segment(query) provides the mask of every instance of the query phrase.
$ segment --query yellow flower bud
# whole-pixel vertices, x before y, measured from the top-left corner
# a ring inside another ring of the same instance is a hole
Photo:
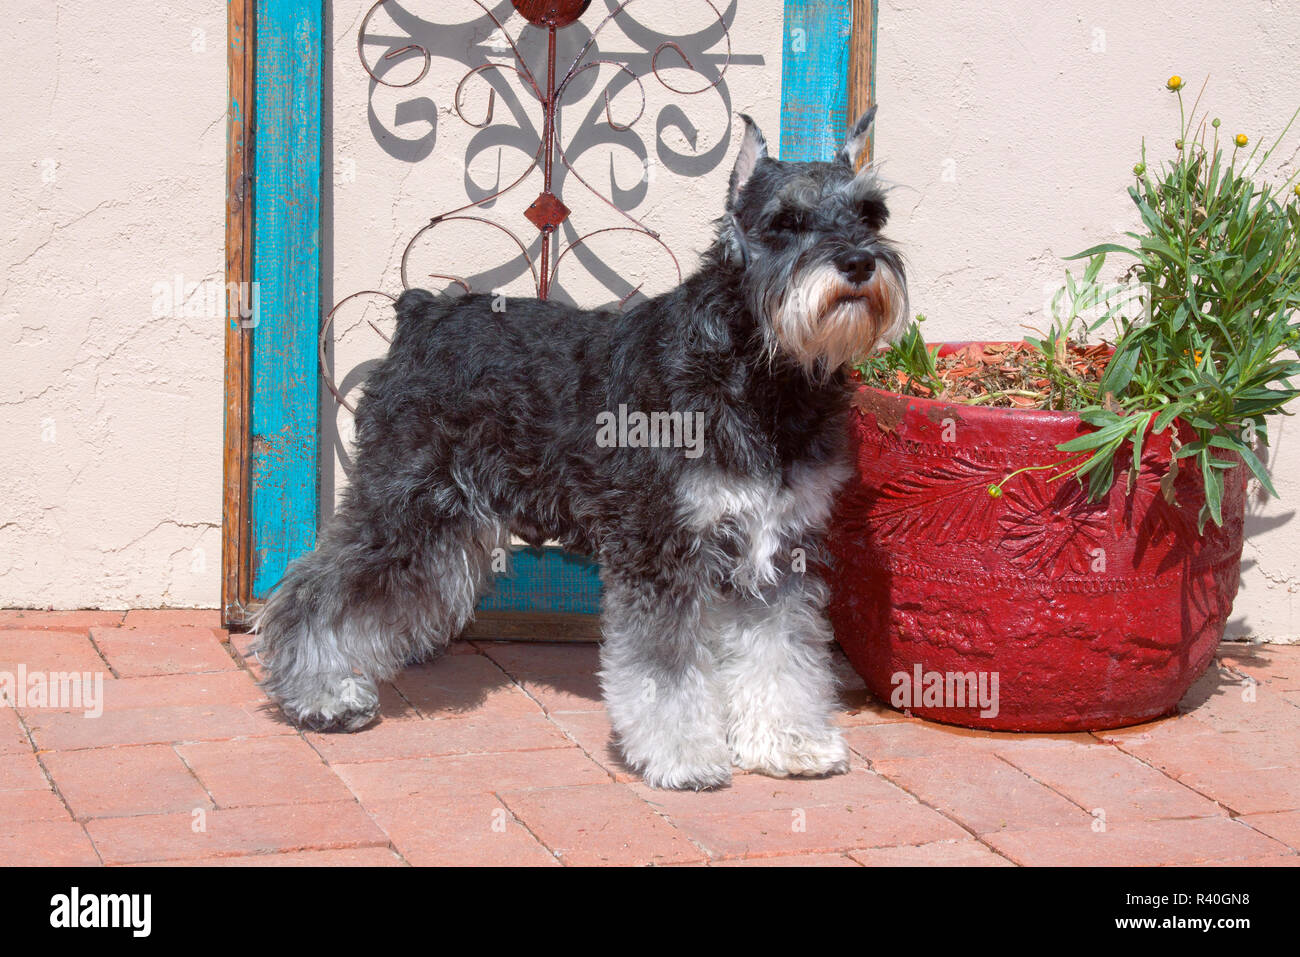
[[[1170,77],[1167,83],[1167,89],[1175,92],[1182,88],[1183,84],[1183,80],[1178,74]]]
[[[1243,148],[1248,145],[1249,139],[1246,134],[1238,134],[1235,138],[1235,143],[1238,148]]]

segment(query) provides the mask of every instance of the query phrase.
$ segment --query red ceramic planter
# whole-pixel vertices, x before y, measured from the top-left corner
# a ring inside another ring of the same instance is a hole
[[[876,697],[922,717],[976,728],[1047,732],[1113,728],[1168,715],[1211,660],[1238,589],[1247,470],[1241,466],[1225,473],[1224,527],[1197,532],[1197,515],[1203,501],[1200,473],[1184,459],[1175,480],[1178,508],[1166,503],[1159,485],[1169,470],[1171,430],[1147,436],[1140,475],[1129,492],[1122,471],[1104,502],[1092,504],[1073,478],[1049,482],[1050,470],[1023,473],[1008,481],[997,499],[987,489],[1017,469],[1061,461],[1057,445],[1090,430],[1075,414],[953,405],[861,387],[851,426],[856,469],[838,501],[831,527],[830,616],[839,642]]]

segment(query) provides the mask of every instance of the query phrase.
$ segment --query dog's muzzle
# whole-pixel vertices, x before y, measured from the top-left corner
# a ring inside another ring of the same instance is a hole
[[[779,347],[807,369],[836,369],[858,360],[901,332],[908,307],[904,277],[891,265],[889,259],[866,249],[855,249],[797,273],[774,312],[772,332]]]

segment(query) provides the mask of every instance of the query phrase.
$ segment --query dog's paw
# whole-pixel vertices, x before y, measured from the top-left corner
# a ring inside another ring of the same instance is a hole
[[[644,783],[656,789],[689,790],[701,791],[725,787],[730,784],[732,773],[728,752],[720,736],[717,741],[699,742],[661,742],[653,754],[628,762],[641,772]],[[626,759],[632,757],[624,751]]]
[[[838,728],[831,727],[812,735],[786,731],[739,731],[734,728],[729,738],[732,761],[738,768],[774,777],[823,776],[845,773],[849,770],[849,750]]]
[[[353,732],[363,728],[374,720],[379,710],[379,697],[377,688],[370,679],[361,677],[346,677],[299,703],[284,703],[283,708],[296,725],[308,730],[323,732]]]
[[[645,768],[642,773],[643,782],[653,788],[659,789],[703,791],[727,787],[731,782],[732,773],[729,763],[724,760],[715,763],[695,764],[679,764],[663,767]]]

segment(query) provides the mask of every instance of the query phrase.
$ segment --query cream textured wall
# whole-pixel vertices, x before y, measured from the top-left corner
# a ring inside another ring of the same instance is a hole
[[[1163,86],[1172,73],[1186,78],[1193,99],[1207,75],[1211,81],[1204,100],[1230,134],[1246,132],[1253,140],[1276,137],[1300,102],[1300,28],[1295,4],[1281,0],[1166,0],[1160,3],[1102,0],[1041,3],[1030,0],[957,0],[940,4],[881,0],[879,26],[877,155],[895,189],[893,232],[910,256],[912,307],[928,316],[927,338],[1018,338],[1026,325],[1044,328],[1046,292],[1061,285],[1064,256],[1121,236],[1139,222],[1126,192],[1144,135],[1151,160],[1171,153],[1178,128],[1177,100]],[[1227,633],[1294,641],[1300,634],[1300,521],[1300,426],[1275,418],[1271,470],[1281,500],[1252,497],[1243,565],[1243,585]],[[1295,170],[1300,137],[1293,128],[1278,168],[1283,180]]]
[[[188,310],[168,302],[157,284],[221,282],[225,83],[224,4],[201,0],[105,5],[65,0],[16,6],[0,31],[7,127],[0,158],[6,201],[0,209],[0,333],[11,361],[0,388],[0,606],[216,605],[218,597],[221,418],[221,320],[194,290]],[[1124,189],[1141,137],[1168,146],[1177,116],[1162,82],[1176,71],[1196,87],[1210,73],[1209,101],[1228,126],[1258,137],[1275,130],[1300,100],[1300,24],[1285,2],[1186,0],[1144,5],[1103,0],[906,3],[881,0],[878,153],[895,189],[893,232],[909,253],[914,307],[930,316],[930,337],[1006,337],[1042,320],[1043,299],[1061,275],[1060,256],[1115,236],[1134,221]],[[327,230],[327,302],[362,288],[398,289],[396,262],[407,236],[465,190],[462,165],[474,134],[450,111],[450,90],[463,71],[452,48],[411,91],[370,90],[355,58],[355,30],[367,2],[335,0],[333,8],[331,231]],[[1295,640],[1300,628],[1293,599],[1300,576],[1300,469],[1295,429],[1281,428],[1272,458],[1281,501],[1252,504],[1244,587],[1229,633]],[[685,112],[695,150],[707,154],[727,131],[727,110],[752,112],[774,142],[779,118],[781,6],[776,0],[740,0],[728,105],[715,95],[678,98],[649,82],[647,112],[635,129],[657,157],[655,117],[674,102]],[[729,157],[697,179],[679,179],[661,161],[634,214],[661,231],[688,270],[719,207]],[[648,168],[629,150],[593,142],[576,161],[592,184],[630,188]],[[340,314],[339,380],[378,350],[366,320],[384,312],[358,304]],[[654,291],[672,274],[653,247],[614,242],[596,248]],[[501,260],[505,248],[472,231],[426,248],[423,272],[457,256]],[[576,270],[560,280],[576,299],[592,305],[614,297]],[[696,4],[643,3],[642,10],[678,12],[684,32],[704,25]],[[498,169],[496,143],[470,163],[474,182],[492,183]],[[529,185],[517,209],[502,201],[492,214],[530,234],[519,213],[537,191]],[[563,120],[575,130],[597,100],[589,88]],[[461,2],[439,5],[437,17],[468,22],[477,7]],[[436,128],[433,153],[414,163],[421,145],[393,145],[392,136],[416,141]],[[663,150],[690,153],[687,132],[667,128]],[[614,225],[584,202],[570,204],[590,226]],[[351,423],[326,405],[325,428],[347,436]],[[503,184],[522,155],[504,143],[500,156]],[[479,117],[486,101],[467,87],[465,113]],[[345,481],[341,462],[326,471],[327,490]],[[513,107],[497,99],[498,121]],[[503,288],[526,291],[518,276]],[[613,29],[607,49],[626,39]]]
[[[107,4],[84,0],[6,4],[0,28],[0,102],[4,119],[0,150],[0,332],[5,364],[0,397],[0,606],[213,606],[218,602],[222,424],[222,318],[204,306],[201,286],[187,303],[171,303],[154,286],[222,281],[225,129],[225,4],[204,0]]]

